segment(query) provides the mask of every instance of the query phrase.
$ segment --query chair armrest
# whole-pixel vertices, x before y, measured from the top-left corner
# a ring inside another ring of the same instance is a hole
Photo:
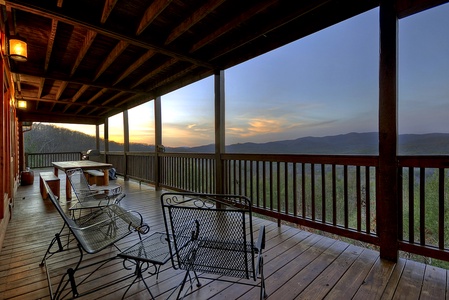
[[[144,223],[142,215],[139,212],[130,210],[126,210],[118,205],[116,204],[111,204],[105,208],[111,216],[115,216],[118,217],[127,223],[130,229],[132,228],[142,234],[144,234],[148,233],[150,229],[148,224]]]

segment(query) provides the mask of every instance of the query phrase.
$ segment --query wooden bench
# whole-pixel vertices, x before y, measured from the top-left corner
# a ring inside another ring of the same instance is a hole
[[[105,185],[104,178],[104,174],[102,171],[96,170],[85,170],[84,173],[89,184],[90,185],[94,185],[101,186]]]
[[[52,172],[41,172],[40,175],[40,192],[42,196],[43,199],[48,199],[48,194],[47,190],[44,185],[44,182],[46,182],[53,193],[59,200],[60,196],[60,178],[57,176]]]

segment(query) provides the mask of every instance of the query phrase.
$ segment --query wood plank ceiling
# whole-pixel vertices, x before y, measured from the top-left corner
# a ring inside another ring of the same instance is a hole
[[[136,106],[211,75],[217,70],[226,69],[378,6],[379,1],[367,0],[207,0],[50,0],[46,1],[24,0],[0,1],[2,30],[8,36],[19,35],[28,41],[28,59],[25,63],[6,59],[13,76],[17,99],[27,100],[28,108],[17,115],[21,121],[59,122],[85,124],[102,124],[106,118]],[[403,16],[448,1],[434,0],[399,0],[398,5],[399,14]]]

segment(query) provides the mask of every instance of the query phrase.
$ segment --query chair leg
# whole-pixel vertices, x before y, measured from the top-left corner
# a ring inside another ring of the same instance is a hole
[[[65,227],[65,223],[59,232],[55,234],[55,236],[50,243],[48,248],[40,264],[41,267],[44,266],[45,262],[46,259],[56,253],[61,252],[64,250],[62,243],[60,238],[61,234]],[[54,252],[51,252],[51,249],[56,242],[58,245],[58,250]]]
[[[265,281],[263,269],[263,257],[260,258],[259,266],[259,270],[261,278],[261,285],[260,298],[261,300],[267,298],[268,296],[265,289]]]

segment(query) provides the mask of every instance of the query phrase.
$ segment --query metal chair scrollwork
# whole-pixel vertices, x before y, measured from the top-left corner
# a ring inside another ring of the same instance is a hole
[[[238,280],[230,282],[260,287],[260,299],[266,298],[265,283],[263,271],[263,259],[262,252],[265,246],[265,228],[260,226],[258,241],[254,243],[252,225],[251,201],[247,197],[232,195],[195,194],[189,193],[166,193],[161,196],[162,206],[167,234],[171,240],[169,244],[172,257],[172,263],[174,268],[187,271],[179,287],[178,299],[182,297],[187,293],[188,289],[184,291],[186,282],[190,280],[190,287],[193,291],[192,274],[197,282],[197,286],[201,285],[200,278],[208,278],[204,274],[222,275],[217,279],[215,275],[213,280],[223,280],[227,277],[251,279],[247,281]]]

